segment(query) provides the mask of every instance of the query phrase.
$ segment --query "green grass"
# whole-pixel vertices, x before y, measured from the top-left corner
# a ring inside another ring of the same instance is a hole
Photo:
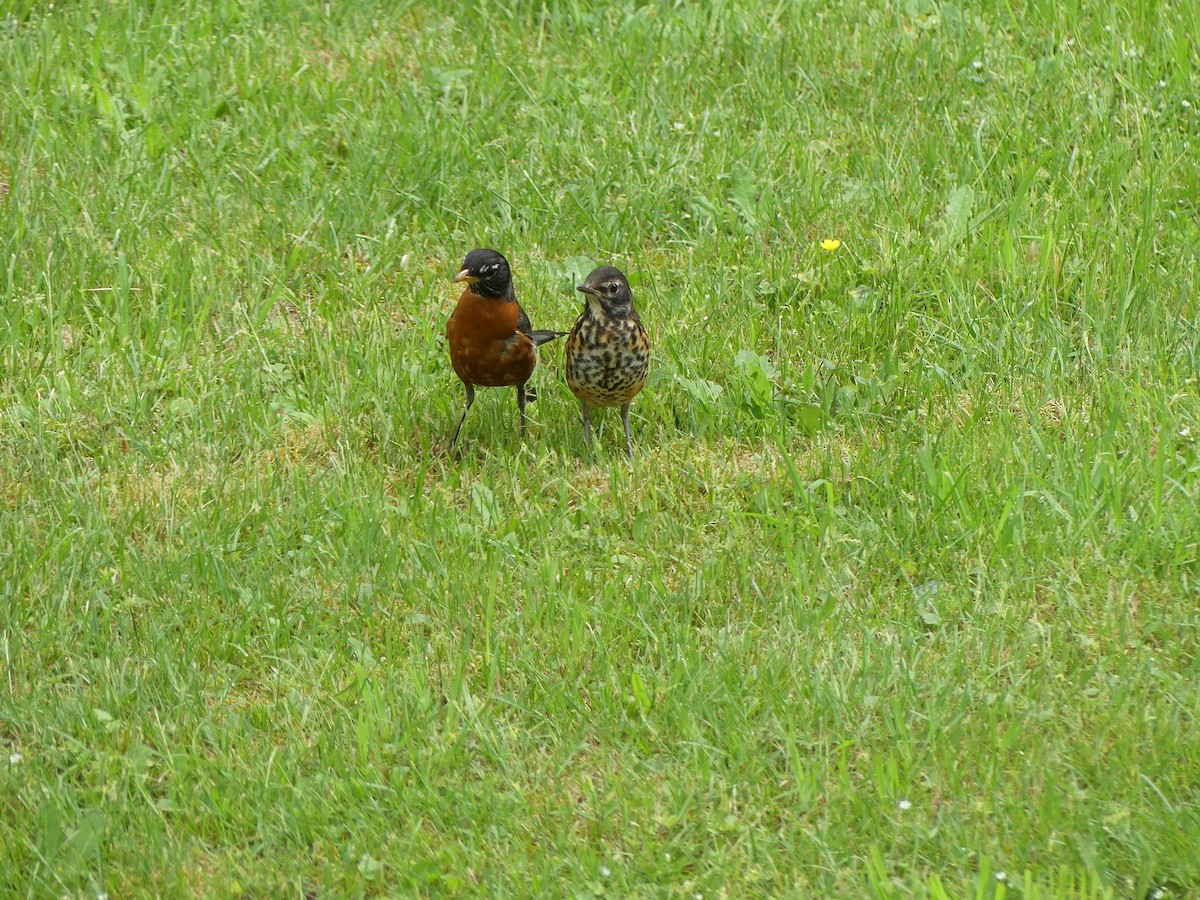
[[[438,895],[1132,897],[1200,894],[1200,309],[1200,6],[1172,2],[824,3],[346,2],[14,3],[0,30],[0,895]],[[573,279],[601,260],[625,269],[655,345],[652,381],[634,406],[635,464],[625,464],[618,416],[606,414],[596,462],[588,462],[557,344],[544,352],[528,441],[520,442],[512,391],[484,391],[469,415],[456,458],[445,451],[463,400],[443,343],[456,263],[481,244],[506,252],[535,326],[568,328],[580,306]]]

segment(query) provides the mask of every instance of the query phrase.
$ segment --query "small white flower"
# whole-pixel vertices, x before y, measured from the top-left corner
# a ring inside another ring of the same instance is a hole
[[[1154,900],[1162,900],[1165,896],[1165,890],[1162,888],[1156,888],[1151,892],[1149,896]]]
[[[664,857],[666,861],[670,861],[672,858],[671,852],[667,851],[668,852],[664,852]]]
[[[909,810],[912,806],[911,802],[907,799],[901,799],[898,803],[898,808],[903,811]]]
[[[1185,99],[1181,101],[1181,103],[1182,107],[1186,109],[1191,107],[1191,103],[1187,100]]]
[[[96,900],[108,900],[108,896],[107,892],[102,891],[97,894]]]
[[[995,879],[1000,882],[1004,882],[1008,879],[1005,871],[1000,871],[995,874]]]
[[[972,62],[972,67],[976,70],[982,70],[984,66],[983,62],[980,60],[976,60]]]
[[[1167,84],[1168,83],[1164,80],[1159,80],[1156,85],[1160,88],[1165,88]]]
[[[611,874],[611,870],[606,866],[600,866],[600,873],[603,877],[608,878]]]
[[[1182,426],[1179,431],[1179,436],[1185,438],[1190,436],[1191,432],[1189,426]]]
[[[15,766],[23,761],[23,757],[21,753],[17,751],[10,752],[9,761],[10,765]]]

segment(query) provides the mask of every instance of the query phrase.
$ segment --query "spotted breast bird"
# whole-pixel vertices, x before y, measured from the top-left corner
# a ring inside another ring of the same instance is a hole
[[[565,359],[566,376],[569,388],[581,403],[585,442],[590,449],[592,408],[620,406],[628,457],[633,458],[633,448],[629,423],[630,402],[644,387],[649,369],[651,344],[633,304],[630,287],[623,273],[610,265],[594,269],[577,289],[586,295],[586,303],[567,340]]]
[[[521,423],[521,436],[526,434],[525,403],[536,399],[536,393],[526,385],[537,363],[537,348],[566,332],[533,329],[529,317],[517,302],[509,262],[498,252],[491,249],[475,249],[468,253],[452,283],[465,283],[465,287],[447,324],[446,332],[452,364],[466,391],[466,405],[449,448],[454,449],[465,418],[474,400],[475,387],[516,386]]]

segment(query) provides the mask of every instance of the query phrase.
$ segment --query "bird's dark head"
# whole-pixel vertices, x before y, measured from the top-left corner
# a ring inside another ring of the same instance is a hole
[[[589,305],[598,304],[601,309],[611,315],[625,315],[632,309],[632,294],[627,280],[621,271],[611,266],[602,266],[595,269],[588,275],[583,284],[578,285],[576,289],[588,296]]]
[[[474,249],[467,254],[457,275],[451,281],[455,283],[466,282],[476,294],[491,297],[507,297],[512,290],[511,270],[508,261],[499,252],[489,249]]]

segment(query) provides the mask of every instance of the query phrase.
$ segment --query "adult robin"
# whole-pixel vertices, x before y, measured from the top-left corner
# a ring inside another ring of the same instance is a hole
[[[650,364],[650,344],[648,336],[633,305],[630,287],[622,271],[610,266],[602,266],[592,271],[576,289],[586,295],[586,303],[567,340],[565,364],[568,385],[581,404],[585,442],[590,449],[592,408],[620,406],[628,456],[632,459],[633,449],[629,423],[630,402],[644,387]]]
[[[455,446],[465,417],[474,400],[476,386],[516,386],[522,436],[526,434],[525,403],[536,399],[536,393],[526,385],[537,363],[537,347],[566,333],[549,330],[534,330],[527,314],[517,302],[508,261],[497,250],[477,249],[468,253],[452,283],[466,284],[446,329],[452,365],[466,389],[466,405],[451,442],[451,451]]]

